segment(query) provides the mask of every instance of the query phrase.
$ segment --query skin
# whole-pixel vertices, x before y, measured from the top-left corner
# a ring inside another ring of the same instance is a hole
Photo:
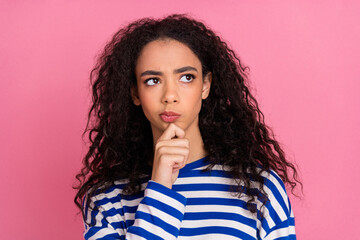
[[[143,49],[137,61],[135,69],[135,73],[137,80],[137,88],[130,89],[134,104],[142,107],[144,113],[150,123],[152,131],[154,143],[154,152],[152,180],[170,188],[177,178],[180,169],[188,163],[192,162],[206,156],[207,154],[204,148],[203,140],[199,128],[199,113],[201,108],[202,100],[207,98],[209,94],[211,83],[211,72],[202,77],[202,68],[201,63],[197,56],[184,44],[178,41],[171,39],[163,39],[150,42]],[[165,111],[171,111],[180,114],[179,118],[172,122],[166,122],[159,115]]]

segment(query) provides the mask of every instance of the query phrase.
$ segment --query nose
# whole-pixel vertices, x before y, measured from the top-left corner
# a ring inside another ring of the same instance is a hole
[[[175,83],[168,82],[164,85],[164,89],[162,98],[162,102],[166,104],[173,103],[175,103],[179,101],[179,99],[177,87]]]

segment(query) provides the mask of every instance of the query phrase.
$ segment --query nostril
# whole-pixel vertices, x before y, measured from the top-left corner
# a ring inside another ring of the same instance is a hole
[[[173,102],[177,102],[177,100],[176,99],[172,100],[168,101],[170,100],[164,100],[165,103]]]

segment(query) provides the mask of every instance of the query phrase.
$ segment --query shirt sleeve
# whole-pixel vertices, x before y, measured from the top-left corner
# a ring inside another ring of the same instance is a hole
[[[84,238],[91,240],[112,240],[119,239],[123,240],[154,239],[165,239],[170,240],[175,239],[179,236],[180,227],[184,214],[186,203],[186,198],[180,194],[160,184],[153,181],[149,181],[144,192],[144,196],[137,207],[131,226],[127,226],[130,221],[126,221],[124,212],[128,206],[119,206],[121,214],[117,214],[117,218],[111,213],[111,209],[107,211],[104,210],[104,204],[100,204],[100,201],[91,201],[92,209],[87,211],[86,218],[91,224],[85,227]],[[121,204],[120,201],[114,204]]]
[[[281,222],[277,223],[277,225],[270,229],[264,240],[296,240],[295,229],[294,221],[294,217],[292,216],[293,217],[290,216],[289,218]]]
[[[295,221],[293,212],[291,207],[290,200],[288,196],[283,182],[279,176],[273,171],[269,175],[265,180],[264,185],[264,189],[268,195],[268,200],[264,207],[264,218],[261,220],[260,239],[267,240],[296,240],[295,227]]]

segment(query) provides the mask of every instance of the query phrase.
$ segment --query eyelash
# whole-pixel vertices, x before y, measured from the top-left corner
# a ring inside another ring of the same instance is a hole
[[[192,82],[196,77],[192,74],[185,74],[181,76],[180,79],[185,76],[189,76],[193,79],[189,82]],[[154,80],[159,81],[159,78],[149,78],[144,81],[144,82],[147,86],[147,84],[150,80]],[[148,86],[153,86],[151,85],[150,85]],[[153,85],[155,85],[154,83]]]
[[[148,78],[150,79],[146,79],[144,82],[147,86],[147,83],[151,80],[155,80],[159,81],[159,79],[157,78]]]
[[[180,79],[185,76],[186,78],[186,76],[190,76],[192,79],[190,82],[194,80],[195,78],[196,77],[192,74],[184,74],[186,75],[182,75]]]

